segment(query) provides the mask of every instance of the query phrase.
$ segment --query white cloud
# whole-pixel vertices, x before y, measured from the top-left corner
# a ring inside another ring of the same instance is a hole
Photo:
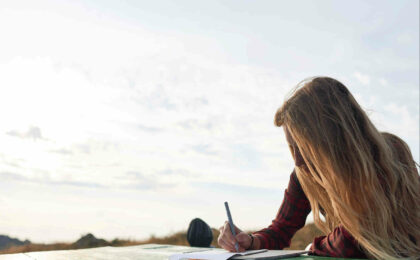
[[[16,130],[12,130],[5,133],[11,136],[14,136],[22,138],[29,138],[34,140],[41,139],[41,140],[44,139],[42,136],[40,128],[35,126],[31,126],[26,132],[20,132]]]
[[[386,79],[380,78],[382,79],[379,79],[380,84],[383,86],[388,86],[388,81]]]
[[[369,85],[370,83],[370,77],[367,75],[360,72],[356,72],[353,74],[356,79],[361,83],[364,85]]]
[[[384,123],[386,124],[386,128],[391,130],[393,133],[397,133],[401,135],[405,139],[411,140],[415,140],[419,141],[419,118],[418,114],[414,115],[408,111],[407,106],[403,105],[398,105],[394,103],[387,104],[383,109],[389,113],[386,117],[384,115]]]
[[[412,38],[414,37],[413,32],[404,32],[406,33],[401,33],[397,36],[396,40],[399,44],[404,45],[410,44],[413,43],[414,39]]]

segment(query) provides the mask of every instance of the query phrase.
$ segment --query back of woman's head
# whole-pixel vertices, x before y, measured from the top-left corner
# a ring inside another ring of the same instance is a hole
[[[420,242],[420,183],[416,166],[408,147],[402,140],[394,135],[379,132],[345,86],[337,80],[326,77],[317,77],[300,84],[275,115],[275,125],[287,127],[298,147],[305,162],[305,167],[297,167],[296,172],[313,210],[315,223],[326,232],[330,232],[338,225],[343,225],[358,241],[369,256],[377,258],[387,258],[420,255],[420,250],[416,242]],[[320,219],[320,206],[325,213],[325,220]]]

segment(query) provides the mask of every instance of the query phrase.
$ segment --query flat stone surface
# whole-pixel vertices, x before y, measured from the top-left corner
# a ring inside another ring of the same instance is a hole
[[[0,255],[0,260],[62,260],[67,259],[88,260],[106,260],[110,259],[129,260],[167,260],[170,255],[182,252],[188,252],[198,248],[194,248],[186,246],[179,246],[156,244],[147,244],[145,245],[118,247],[103,247],[86,249],[70,250],[47,251]],[[287,258],[288,259],[324,260],[341,259],[339,258],[322,257],[302,256],[301,257]],[[213,250],[222,250],[220,249],[214,248]]]

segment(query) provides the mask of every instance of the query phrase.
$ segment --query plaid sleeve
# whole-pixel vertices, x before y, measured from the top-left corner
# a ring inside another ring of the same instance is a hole
[[[269,227],[253,233],[253,235],[258,237],[261,242],[261,248],[272,249],[282,249],[289,246],[291,239],[297,230],[298,230],[304,226],[307,216],[311,210],[309,202],[305,195],[297,178],[295,171],[293,171],[291,175],[287,190],[285,192],[284,198],[280,208],[277,213],[276,218],[274,219]]]
[[[331,257],[354,258],[367,258],[358,243],[348,232],[343,226],[339,225],[335,230],[326,236],[316,237],[313,242],[310,250],[312,255],[325,256]]]

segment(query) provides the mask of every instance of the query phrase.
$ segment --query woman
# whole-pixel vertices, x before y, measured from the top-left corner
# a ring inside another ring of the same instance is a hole
[[[283,202],[275,219],[269,227],[249,235],[238,229],[234,238],[227,223],[221,227],[218,242],[220,246],[230,251],[235,251],[234,244],[238,242],[241,250],[266,248],[271,249],[281,249],[290,245],[290,241],[295,232],[304,226],[308,213],[313,210],[315,224],[327,235],[315,238],[310,249],[311,254],[338,257],[391,259],[401,257],[420,258],[420,181],[416,165],[408,147],[401,139],[392,134],[379,132],[344,85],[334,79],[325,77],[318,77],[301,84],[275,114],[275,125],[283,127],[295,164]]]

